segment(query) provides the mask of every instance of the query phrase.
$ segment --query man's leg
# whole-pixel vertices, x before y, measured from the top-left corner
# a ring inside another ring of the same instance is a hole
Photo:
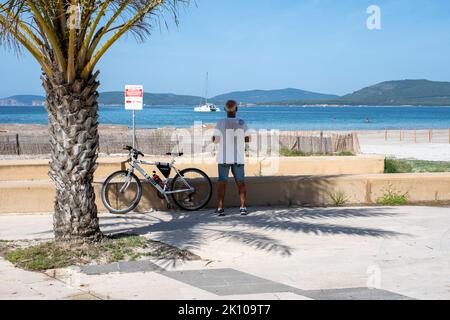
[[[240,213],[243,215],[247,215],[246,202],[246,193],[245,176],[245,172],[244,165],[240,164],[237,164],[232,167],[232,172],[234,176],[239,193],[240,201]]]
[[[246,187],[245,182],[236,182],[239,191],[240,203],[240,208],[245,208],[246,206]]]
[[[218,184],[218,209],[224,209],[224,200],[226,188],[226,182],[223,182],[219,181]]]
[[[220,217],[225,215],[224,210],[224,200],[227,182],[228,180],[230,166],[225,164],[219,164],[218,167],[218,201],[217,214],[218,212]]]

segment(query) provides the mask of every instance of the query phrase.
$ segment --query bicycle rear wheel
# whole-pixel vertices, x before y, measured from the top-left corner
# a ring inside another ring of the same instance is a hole
[[[198,169],[185,169],[180,172],[180,174],[175,177],[172,183],[171,191],[176,193],[172,193],[172,198],[175,204],[182,209],[188,211],[196,211],[205,207],[211,199],[212,193],[212,183],[208,176],[202,171]]]
[[[134,210],[139,203],[142,195],[142,186],[138,177],[134,174],[127,171],[118,171],[109,176],[103,184],[101,194],[102,201],[105,206],[111,213],[120,214],[124,214]]]

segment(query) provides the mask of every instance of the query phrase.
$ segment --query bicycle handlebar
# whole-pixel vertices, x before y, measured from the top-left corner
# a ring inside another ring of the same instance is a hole
[[[127,146],[129,145],[125,146],[124,146],[123,150],[126,150],[130,152],[130,153],[132,152],[136,154],[136,155],[140,155],[144,157],[145,155],[140,151],[139,151],[131,146]]]

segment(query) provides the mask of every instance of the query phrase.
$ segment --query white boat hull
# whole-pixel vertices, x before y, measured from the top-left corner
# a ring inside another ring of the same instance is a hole
[[[195,113],[196,112],[220,112],[220,109],[218,107],[213,104],[207,104],[194,108]]]

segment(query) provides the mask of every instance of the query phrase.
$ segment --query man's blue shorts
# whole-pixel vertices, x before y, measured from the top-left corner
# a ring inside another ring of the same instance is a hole
[[[245,175],[244,164],[219,164],[218,166],[219,180],[221,182],[227,182],[228,180],[230,168],[231,168],[232,173],[236,182],[244,182],[245,180]]]

